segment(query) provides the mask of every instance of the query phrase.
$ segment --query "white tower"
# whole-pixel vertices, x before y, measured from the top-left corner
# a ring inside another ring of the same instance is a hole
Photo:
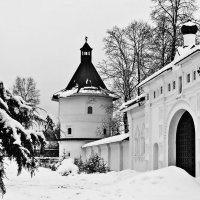
[[[181,32],[183,35],[183,46],[177,48],[177,53],[176,51],[175,59],[179,57],[179,56],[183,56],[186,53],[196,45],[196,34],[198,30],[198,28],[196,24],[190,21],[189,21],[185,23],[184,23],[181,28]]]
[[[79,66],[73,76],[66,88],[53,95],[52,101],[59,101],[59,117],[61,128],[60,134],[59,151],[59,156],[62,156],[64,154],[73,157],[78,157],[81,155],[84,159],[84,152],[81,147],[86,143],[102,138],[105,135],[109,135],[110,133],[109,127],[102,128],[102,134],[97,134],[97,128],[101,127],[102,121],[107,118],[112,117],[112,113],[106,112],[106,108],[112,106],[113,100],[117,99],[113,93],[108,90],[100,77],[92,63],[92,48],[88,45],[86,36],[86,40],[84,45],[81,49],[81,62]]]
[[[181,31],[183,35],[184,41],[184,46],[190,46],[195,45],[196,35],[196,34],[198,30],[198,28],[196,24],[190,21],[186,22],[181,28]]]

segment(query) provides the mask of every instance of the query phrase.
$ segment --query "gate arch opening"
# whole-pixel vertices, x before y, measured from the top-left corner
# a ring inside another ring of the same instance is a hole
[[[179,110],[174,116],[171,121],[169,129],[168,142],[168,165],[174,165],[178,167],[180,167],[187,171],[190,175],[195,176],[195,128],[193,119],[189,112],[185,110]]]

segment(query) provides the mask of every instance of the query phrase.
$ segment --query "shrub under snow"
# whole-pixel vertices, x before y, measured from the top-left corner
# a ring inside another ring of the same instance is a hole
[[[93,151],[92,153],[89,158],[89,159],[84,162],[80,156],[80,158],[76,158],[75,160],[75,164],[77,165],[79,169],[79,173],[83,172],[88,174],[93,173],[105,173],[109,171],[110,171],[110,170],[103,158],[101,158],[97,153],[96,155]]]
[[[77,174],[79,170],[78,168],[74,163],[74,159],[70,158],[66,158],[68,159],[64,159],[61,163],[61,164],[58,168],[57,170],[59,174],[63,175],[61,176],[66,176],[70,174]]]

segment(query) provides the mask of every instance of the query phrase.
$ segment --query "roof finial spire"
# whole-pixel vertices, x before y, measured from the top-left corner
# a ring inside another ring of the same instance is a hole
[[[86,35],[85,40],[86,44],[87,42],[88,37]]]

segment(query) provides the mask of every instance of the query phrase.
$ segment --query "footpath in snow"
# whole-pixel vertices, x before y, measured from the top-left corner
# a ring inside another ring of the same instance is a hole
[[[169,167],[153,171],[143,173],[139,173],[132,170],[126,170],[119,172],[111,172],[104,174],[86,174],[63,176],[46,168],[40,168],[36,174],[32,179],[29,172],[23,171],[21,175],[17,176],[16,166],[12,163],[7,168],[7,179],[5,180],[7,192],[3,198],[5,200],[45,200],[43,199],[54,200],[64,199],[71,200],[145,200],[200,200],[200,184],[197,179],[192,177],[183,170],[176,167]]]

